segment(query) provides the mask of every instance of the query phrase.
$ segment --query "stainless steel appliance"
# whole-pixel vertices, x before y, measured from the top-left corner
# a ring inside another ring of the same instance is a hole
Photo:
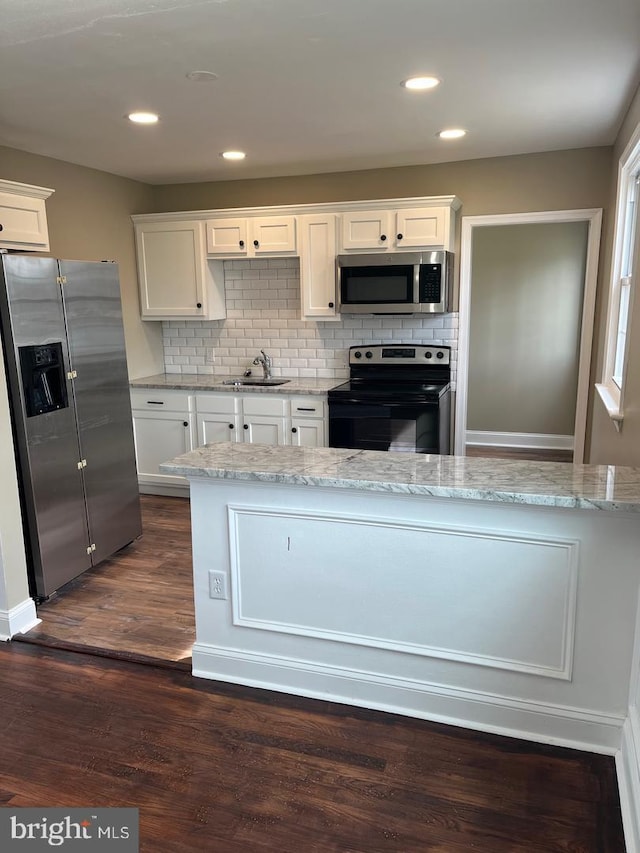
[[[349,351],[350,380],[328,391],[329,419],[329,446],[336,447],[441,454],[450,454],[450,347],[406,344],[352,346]]]
[[[338,256],[339,297],[341,313],[405,314],[443,313],[451,311],[452,254],[444,251]]]
[[[31,595],[43,601],[64,584],[117,551],[142,533],[117,264],[106,262],[96,263],[0,254],[0,316],[29,567]]]

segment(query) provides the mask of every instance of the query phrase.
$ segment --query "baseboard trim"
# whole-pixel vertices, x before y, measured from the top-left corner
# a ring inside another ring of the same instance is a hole
[[[574,445],[574,436],[570,435],[538,434],[466,430],[466,444],[472,446],[511,447],[509,448],[572,450]]]
[[[582,709],[525,701],[469,690],[452,688],[445,685],[396,678],[293,659],[222,648],[196,643],[192,651],[193,671],[194,676],[378,710],[547,744],[563,746],[591,752],[614,755],[619,750],[624,717],[587,711]]]
[[[640,714],[637,708],[632,708],[623,728],[621,747],[616,756],[616,765],[622,815],[627,853],[640,853]]]
[[[155,485],[139,483],[139,493],[144,494],[174,497],[184,497],[188,498],[190,493],[188,480],[183,487],[183,485]]]
[[[37,617],[36,609],[34,600],[30,598],[7,611],[0,611],[0,640],[7,641],[17,634],[24,634],[42,621]]]

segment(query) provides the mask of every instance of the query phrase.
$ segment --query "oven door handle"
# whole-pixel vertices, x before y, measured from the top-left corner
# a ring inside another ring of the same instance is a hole
[[[366,400],[354,398],[340,398],[340,400],[329,400],[329,407],[335,406],[350,405],[365,406],[369,408],[383,406],[387,408],[408,407],[422,407],[438,405],[438,400],[422,400],[418,401],[414,400],[388,400],[384,399]]]

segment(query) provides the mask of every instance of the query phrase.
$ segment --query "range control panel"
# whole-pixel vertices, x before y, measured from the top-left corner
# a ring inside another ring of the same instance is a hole
[[[386,344],[382,345],[355,346],[349,348],[349,365],[356,365],[370,364],[375,365],[405,365],[409,366],[431,364],[450,365],[450,347],[445,345],[430,346],[420,345]]]

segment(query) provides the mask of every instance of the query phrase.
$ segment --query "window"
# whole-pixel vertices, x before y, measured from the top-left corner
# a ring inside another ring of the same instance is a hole
[[[628,329],[631,315],[635,285],[640,264],[640,216],[637,211],[640,204],[640,125],[620,161],[618,184],[618,196],[608,313],[607,343],[602,382],[596,386],[610,416],[620,429],[624,414],[624,395],[625,381],[628,365]]]

